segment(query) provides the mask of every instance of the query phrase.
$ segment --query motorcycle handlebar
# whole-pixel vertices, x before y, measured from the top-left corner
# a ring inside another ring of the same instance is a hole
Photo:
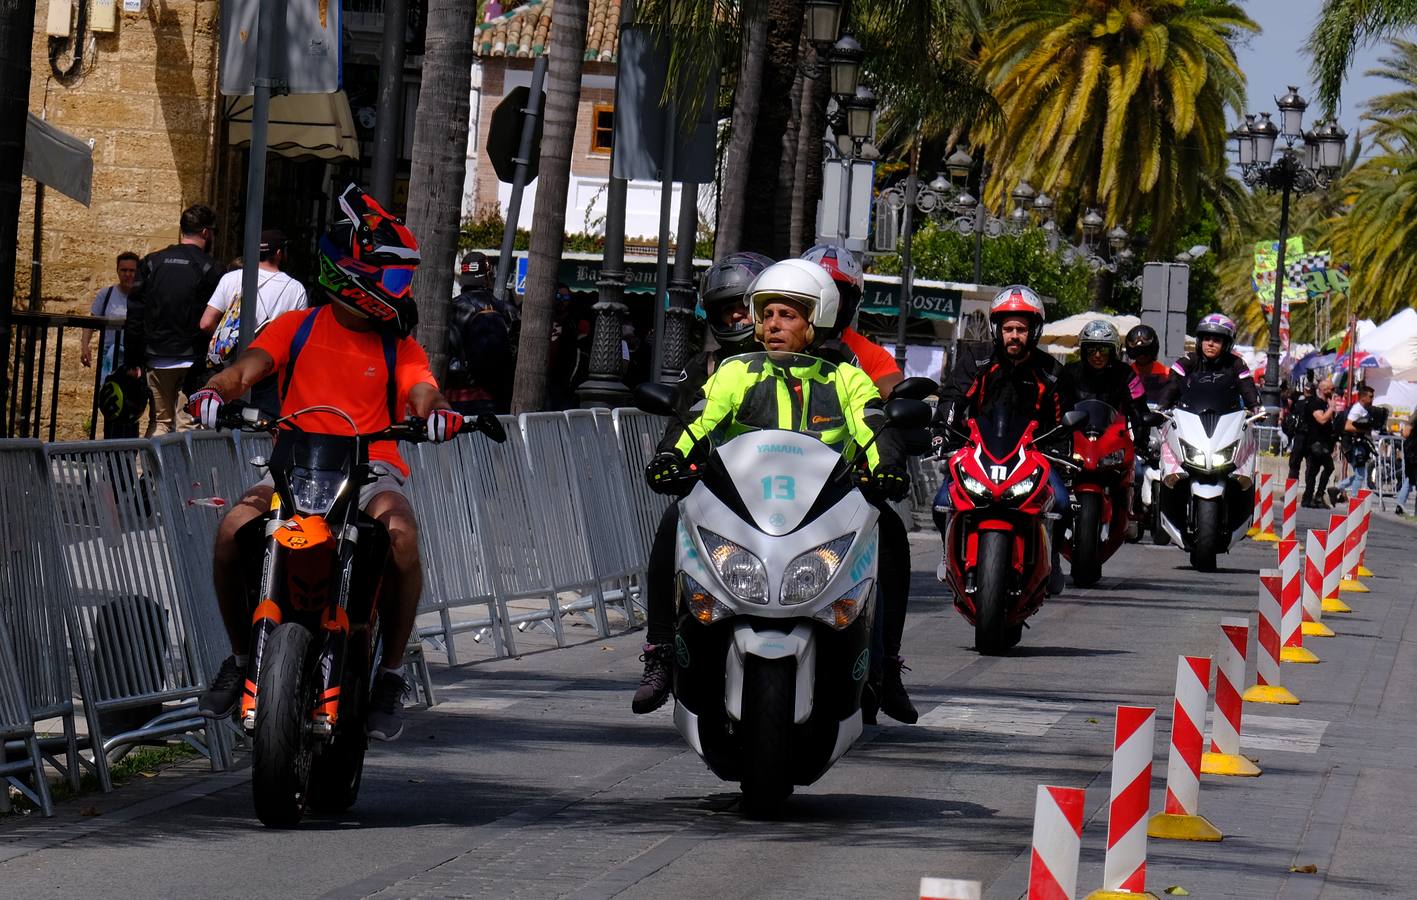
[[[303,410],[280,419],[270,417],[257,408],[238,401],[234,401],[223,406],[217,420],[217,429],[253,432],[271,432],[282,422],[292,419],[309,410]],[[381,431],[353,435],[368,441],[396,440],[411,443],[427,442],[427,418],[410,417]],[[464,433],[479,431],[498,444],[504,442],[507,436],[504,428],[494,414],[462,415]]]

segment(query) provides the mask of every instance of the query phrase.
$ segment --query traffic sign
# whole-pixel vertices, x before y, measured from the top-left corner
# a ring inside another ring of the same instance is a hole
[[[528,271],[528,256],[516,257],[515,281],[514,292],[520,295],[525,295],[527,273]]]
[[[487,143],[487,155],[499,180],[506,183],[513,183],[516,165],[515,160],[520,144],[524,115],[523,110],[527,108],[531,95],[529,87],[524,85],[513,88],[495,108],[488,130]],[[542,137],[544,116],[537,116],[536,128],[528,163],[527,184],[536,179],[539,169],[540,145]],[[543,90],[539,109],[545,109],[545,94]]]

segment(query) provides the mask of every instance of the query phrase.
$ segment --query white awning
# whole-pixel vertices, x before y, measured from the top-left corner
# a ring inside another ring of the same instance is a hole
[[[347,95],[340,91],[328,94],[292,94],[273,97],[270,104],[268,143],[269,151],[296,160],[316,159],[332,162],[359,159],[359,144]],[[249,147],[253,98],[248,96],[224,97],[225,114],[228,121],[228,140],[232,147]]]

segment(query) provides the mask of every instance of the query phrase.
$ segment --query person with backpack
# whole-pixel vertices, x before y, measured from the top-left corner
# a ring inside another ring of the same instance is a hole
[[[1331,379],[1325,378],[1318,383],[1314,398],[1306,405],[1305,464],[1305,486],[1301,505],[1306,508],[1326,508],[1332,505],[1326,502],[1326,489],[1334,467],[1333,453],[1337,435],[1338,406],[1334,394],[1334,385]]]
[[[456,410],[465,414],[509,413],[515,364],[513,330],[519,318],[514,305],[497,299],[492,290],[493,271],[489,259],[479,251],[468,251],[461,261],[458,281],[463,290],[453,301],[448,321],[448,370],[446,395]]]
[[[118,282],[99,291],[95,296],[90,309],[90,315],[106,318],[126,319],[128,308],[128,296],[136,281],[140,258],[135,252],[125,251],[117,255],[116,264]],[[123,331],[103,328],[99,344],[99,368],[98,379],[105,384],[114,374],[123,358]],[[137,417],[109,415],[110,406],[101,401],[99,407],[103,414],[103,439],[137,437]],[[83,329],[80,340],[80,362],[86,368],[93,364],[92,344],[96,329]],[[146,392],[145,387],[120,371],[120,375],[135,396]]]

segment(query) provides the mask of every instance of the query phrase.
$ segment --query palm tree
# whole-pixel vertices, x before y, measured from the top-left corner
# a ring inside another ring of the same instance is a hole
[[[580,96],[581,72],[587,37],[588,0],[556,0],[553,11],[546,86],[546,106],[533,225],[528,255],[528,268],[512,408],[515,413],[544,409],[548,374],[553,297],[562,250],[571,159],[574,148],[577,110]]]
[[[422,259],[413,284],[414,296],[418,298],[419,322],[416,338],[427,349],[434,374],[441,376],[446,368],[446,320],[450,301],[465,173],[473,47],[468,37],[468,23],[477,12],[474,0],[427,0],[427,26],[419,101],[415,116],[407,222],[420,243]],[[391,198],[375,198],[387,204]]]
[[[744,192],[746,202],[741,248],[766,254],[775,258],[786,255],[786,229],[781,221],[778,198],[782,172],[783,142],[793,111],[791,96],[799,75],[798,67],[804,18],[804,0],[766,0],[768,26],[759,113],[755,123]]]
[[[760,104],[768,25],[763,5],[758,2],[744,3],[741,49],[737,80],[734,88],[729,137],[718,187],[719,207],[715,240],[715,258],[737,253],[740,244],[746,207],[746,186],[753,139],[753,125],[757,120]]]
[[[1062,211],[1100,207],[1109,221],[1133,228],[1149,224],[1152,253],[1166,254],[1175,231],[1199,209],[1207,179],[1224,170],[1228,109],[1240,110],[1244,102],[1244,78],[1235,58],[1232,41],[1258,28],[1235,3],[1174,0],[1029,0],[1009,5],[987,41],[983,66],[1004,114],[1006,124],[985,134],[997,170],[986,199],[996,207],[1023,178],[1052,195]]]
[[[1312,73],[1318,85],[1320,101],[1329,115],[1335,110],[1340,99],[1342,82],[1357,50],[1377,40],[1394,35],[1417,22],[1417,0],[1325,0],[1320,17],[1308,42],[1308,49],[1313,58]]]

